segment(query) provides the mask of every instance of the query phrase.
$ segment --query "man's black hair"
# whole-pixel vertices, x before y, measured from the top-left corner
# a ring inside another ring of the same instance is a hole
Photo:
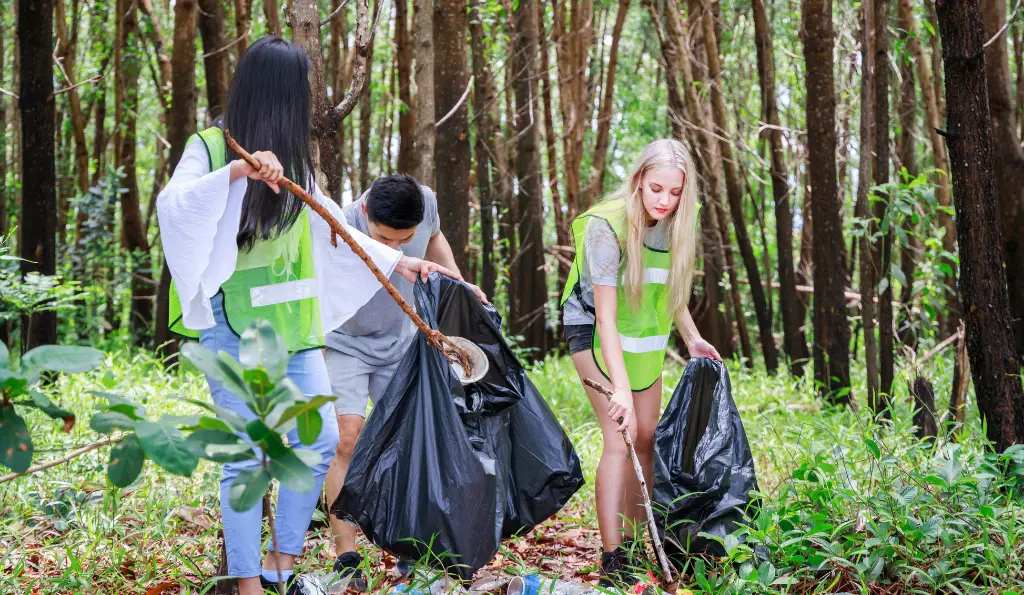
[[[379,178],[373,182],[366,200],[367,217],[370,222],[401,230],[414,228],[423,221],[425,208],[423,195],[419,184],[414,177],[402,174],[396,174]]]

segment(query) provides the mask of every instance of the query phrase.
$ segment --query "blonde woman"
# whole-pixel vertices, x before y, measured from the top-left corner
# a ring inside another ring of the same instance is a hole
[[[629,553],[623,542],[632,538],[633,527],[643,530],[642,495],[619,432],[628,431],[651,486],[654,431],[660,415],[664,358],[673,322],[678,326],[691,356],[721,359],[716,349],[700,336],[687,309],[695,263],[698,203],[694,165],[683,145],[675,140],[657,140],[646,147],[621,189],[577,218],[572,225],[577,254],[562,296],[564,333],[579,377],[611,382],[613,393],[612,401],[584,386],[600,422],[604,443],[596,480],[597,515],[602,540],[601,585],[633,582],[628,575]]]

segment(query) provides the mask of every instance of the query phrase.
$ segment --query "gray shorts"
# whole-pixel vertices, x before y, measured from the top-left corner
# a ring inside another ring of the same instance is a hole
[[[387,387],[401,360],[383,366],[367,364],[360,359],[329,348],[325,349],[325,360],[333,396],[337,398],[333,403],[337,415],[357,415],[365,418],[369,402],[376,403]]]

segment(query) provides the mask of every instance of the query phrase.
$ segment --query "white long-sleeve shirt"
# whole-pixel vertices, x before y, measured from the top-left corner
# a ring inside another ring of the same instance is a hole
[[[187,329],[200,330],[215,326],[210,300],[234,271],[238,254],[236,239],[239,228],[243,199],[248,183],[265,183],[242,177],[230,183],[230,164],[211,172],[205,146],[202,142],[191,142],[186,148],[169,182],[158,197],[157,213],[163,250],[181,302],[183,324]],[[323,329],[325,333],[341,326],[382,287],[367,267],[343,241],[332,247],[330,226],[318,215],[310,212],[309,218],[315,268]],[[403,253],[370,239],[349,225],[340,208],[316,187],[312,193],[350,233],[386,276],[390,276]]]

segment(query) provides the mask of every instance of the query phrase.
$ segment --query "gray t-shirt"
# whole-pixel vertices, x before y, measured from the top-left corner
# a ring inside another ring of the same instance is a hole
[[[409,341],[416,331],[415,327],[391,296],[382,288],[340,328],[327,333],[325,340],[327,346],[372,365],[385,365],[397,361],[403,356]],[[399,248],[407,257],[424,258],[428,243],[441,230],[436,196],[430,188],[421,185],[424,201],[424,219],[417,227],[412,240]],[[344,207],[343,211],[348,223],[364,234],[369,235],[368,222],[362,208],[367,196],[365,191],[359,199]],[[398,273],[392,273],[390,280],[408,304],[414,304],[413,285]]]
[[[575,293],[571,294],[563,306],[563,324],[567,326],[574,325],[593,325],[595,321],[593,285],[618,286],[620,270],[622,263],[622,253],[616,236],[610,224],[606,221],[597,217],[591,217],[588,222],[584,237],[585,263],[580,272],[579,281],[582,299]],[[667,251],[669,247],[668,224],[663,220],[648,230],[644,240],[647,247],[653,250]]]

